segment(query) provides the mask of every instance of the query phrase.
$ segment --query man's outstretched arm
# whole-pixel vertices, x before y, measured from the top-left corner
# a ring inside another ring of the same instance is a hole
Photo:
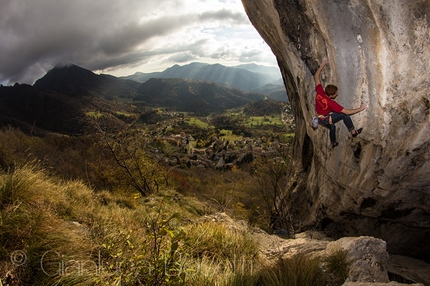
[[[367,105],[363,103],[359,108],[351,109],[344,109],[340,112],[345,114],[348,115],[352,115],[362,111],[365,109],[366,109]]]
[[[326,64],[327,63],[327,59],[325,56],[322,60],[321,64],[317,70],[314,76],[315,84],[316,87],[318,85],[321,84],[320,80],[320,76],[321,72]]]

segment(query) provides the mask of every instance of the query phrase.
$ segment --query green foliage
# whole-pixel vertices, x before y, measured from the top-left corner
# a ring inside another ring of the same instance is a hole
[[[106,138],[102,136],[72,136],[52,135],[41,138],[27,135],[16,129],[8,128],[0,132],[0,165],[5,170],[13,170],[15,165],[21,165],[30,160],[39,161],[41,165],[50,172],[67,179],[74,179],[79,178],[85,181],[98,191],[105,190],[126,194],[139,189],[148,189],[147,193],[155,192],[168,186],[172,186],[173,180],[179,179],[175,184],[182,193],[196,197],[205,203],[204,207],[195,208],[187,206],[196,213],[203,214],[213,211],[223,211],[238,219],[243,219],[268,230],[270,212],[261,194],[269,194],[261,192],[255,176],[251,177],[244,165],[240,169],[234,168],[232,172],[220,172],[212,170],[190,169],[171,170],[167,171],[153,154],[146,151],[150,148],[156,148],[167,155],[174,155],[178,147],[165,140],[159,140],[153,141],[151,136],[145,136],[143,132],[136,130],[105,134]],[[126,199],[118,199],[118,204],[128,208],[134,208],[133,202]],[[206,139],[199,139],[202,148],[212,141]],[[216,136],[213,131],[207,134],[208,138]],[[65,213],[69,208],[65,202]],[[232,134],[229,130],[220,131]],[[235,140],[231,137],[230,142]],[[201,138],[206,138],[203,134]]]
[[[238,169],[227,172],[220,172],[215,170],[195,171],[192,169],[179,169],[171,172],[172,178],[176,184],[178,191],[188,196],[194,196],[200,201],[204,203],[206,207],[205,213],[212,212],[225,212],[229,215],[237,219],[249,221],[252,225],[257,225],[261,227],[267,228],[269,221],[266,205],[262,197],[254,177],[249,174],[249,172]]]
[[[103,117],[104,115],[104,114],[97,111],[90,111],[86,113],[86,115],[94,119],[99,119]]]
[[[230,130],[229,130],[224,129],[220,131],[221,138],[224,138],[225,141],[228,141],[233,142],[242,138],[242,136],[236,135]]]
[[[279,139],[281,141],[279,142],[286,143],[290,143],[290,145],[293,141],[295,134],[294,132],[290,132],[292,133],[282,134]]]
[[[224,210],[236,217],[247,218],[256,201],[262,200],[255,188],[257,182],[245,172],[238,170],[223,173],[207,172],[197,178],[186,172],[174,172],[180,178],[186,178],[181,183],[188,193],[199,193],[205,204],[167,190],[164,183],[156,195],[143,195],[137,192],[131,193],[125,189],[110,192],[104,191],[95,192],[80,181],[64,181],[51,176],[37,165],[26,165],[22,167],[16,165],[10,171],[0,174],[0,252],[3,258],[0,262],[0,273],[3,278],[8,272],[19,278],[19,283],[43,285],[341,285],[349,271],[346,252],[339,251],[326,258],[315,258],[299,255],[290,259],[282,259],[272,266],[262,266],[258,259],[258,245],[247,230],[233,227],[218,221],[205,220],[195,223],[196,218],[213,210]],[[268,186],[278,180],[269,181],[272,175],[277,174],[282,178],[286,171],[280,161],[264,162],[260,168],[255,167]],[[111,139],[120,139],[121,144],[127,141],[127,136],[119,136]],[[19,264],[24,257],[25,263]]]
[[[139,87],[140,94],[134,99],[139,100],[144,100],[148,103],[154,105],[163,106],[189,112],[193,112],[205,116],[213,112],[242,106],[251,101],[262,99],[262,95],[254,93],[245,93],[237,89],[231,89],[209,82],[194,81],[186,79],[171,79],[151,78]]]
[[[192,117],[192,119],[191,117],[189,123],[192,124],[196,125],[197,127],[202,129],[206,129],[211,127],[208,123],[204,122],[198,118],[196,118]]]
[[[115,117],[116,117],[124,122],[129,124],[133,122],[138,118],[138,116],[137,114],[121,111],[117,111],[114,113]]]
[[[4,170],[13,170],[16,166],[20,166],[24,165],[28,162],[36,162],[51,172],[68,179],[86,179],[91,172],[86,166],[86,162],[92,159],[88,149],[92,143],[92,137],[73,137],[56,134],[52,134],[41,137],[27,135],[18,129],[6,128],[0,131],[0,168]]]
[[[245,125],[248,127],[255,128],[260,127],[264,125],[273,126],[282,126],[283,124],[281,120],[281,116],[279,113],[278,115],[268,116],[255,116],[247,118]]]
[[[249,173],[257,166],[235,167],[229,172],[188,168],[167,170],[160,162],[164,155],[174,156],[180,147],[168,139],[153,140],[152,134],[167,136],[183,131],[197,139],[198,148],[206,147],[223,134],[230,142],[242,138],[250,129],[244,125],[246,115],[240,110],[221,119],[235,128],[220,130],[207,128],[206,119],[199,119],[193,115],[181,115],[164,124],[156,124],[155,115],[169,121],[170,113],[155,110],[146,124],[154,119],[154,125],[145,125],[145,131],[115,124],[107,133],[104,119],[132,121],[134,111],[118,107],[97,120],[100,132],[96,135],[70,136],[47,134],[43,137],[32,136],[11,128],[0,131],[0,166],[3,171],[0,175],[0,252],[3,258],[0,262],[0,278],[10,273],[19,278],[18,283],[40,285],[233,285],[252,285],[260,280],[257,246],[247,231],[234,229],[220,222],[196,221],[199,216],[222,211],[237,219],[243,219],[260,226],[268,225],[269,213],[257,182],[262,178],[266,185],[271,181],[270,170],[258,173],[259,179]],[[252,132],[262,138],[266,147],[278,139],[277,131],[253,127]],[[23,252],[26,256],[24,265],[18,265]],[[173,190],[172,176],[175,176],[175,185],[181,194]],[[14,261],[10,259],[12,254],[17,255]],[[39,163],[25,165],[29,161]],[[88,114],[97,117],[100,113]],[[40,262],[44,258],[43,270]]]

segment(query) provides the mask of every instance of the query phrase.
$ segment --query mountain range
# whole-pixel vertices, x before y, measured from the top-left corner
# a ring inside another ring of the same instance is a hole
[[[256,101],[265,99],[264,95],[256,93],[246,93],[238,89],[226,88],[215,83],[185,79],[167,79],[151,78],[139,87],[139,94],[134,100],[142,100],[158,106],[170,107],[178,110],[192,112],[199,114],[207,114],[213,112],[217,112],[236,107],[242,106],[252,101]]]
[[[247,64],[230,67],[224,66],[220,64],[191,63],[183,66],[175,65],[161,72],[146,73],[138,72],[132,75],[126,76],[121,78],[143,83],[152,78],[179,78],[197,80],[209,82],[213,82],[226,87],[236,88],[246,92],[262,93],[276,100],[285,101],[287,100],[286,92],[279,69],[275,67],[270,67],[253,64]]]
[[[12,86],[0,86],[0,125],[12,125],[35,133],[46,131],[74,134],[81,133],[86,127],[88,123],[88,112],[97,112],[103,115],[113,125],[120,126],[125,123],[123,114],[128,113],[132,105],[138,108],[155,107],[168,107],[174,110],[194,112],[202,115],[242,106],[250,102],[269,98],[263,94],[248,92],[211,82],[176,78],[152,78],[142,83],[123,78],[119,78],[109,75],[98,75],[90,71],[75,65],[55,67],[49,71],[33,85],[19,84]]]

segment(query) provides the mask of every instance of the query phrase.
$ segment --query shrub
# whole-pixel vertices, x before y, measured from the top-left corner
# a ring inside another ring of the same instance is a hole
[[[183,269],[183,260],[179,251],[182,243],[185,237],[185,232],[172,226],[172,221],[178,218],[178,214],[169,215],[161,208],[158,209],[145,215],[142,222],[141,229],[137,230],[138,233],[134,234],[131,230],[127,232],[112,232],[106,236],[102,245],[102,256],[104,259],[107,271],[95,279],[96,283],[102,285],[114,285],[120,283],[124,283],[128,285],[178,285],[183,283],[186,273]]]
[[[298,254],[289,258],[281,258],[272,266],[265,267],[261,269],[256,273],[248,273],[248,275],[238,276],[233,276],[230,281],[229,285],[243,285],[249,286],[254,285],[261,286],[265,285],[282,286],[313,286],[324,285],[335,286],[342,285],[346,279],[348,275],[350,265],[347,261],[347,251],[338,250],[326,257],[314,257],[303,254]]]
[[[95,169],[97,174],[96,177],[100,177],[107,182],[107,185],[117,188],[123,185],[128,185],[144,196],[156,193],[168,183],[168,177],[164,169],[154,156],[150,155],[147,150],[149,138],[142,133],[137,131],[112,133],[107,133],[98,125],[96,125],[98,129],[101,141],[93,147],[95,147],[94,153],[98,153],[98,158],[104,162],[91,162],[91,167]]]
[[[326,272],[327,276],[326,278],[330,285],[342,285],[347,278],[349,273],[351,263],[348,260],[348,252],[341,249],[337,249],[328,256],[323,259],[324,265]]]
[[[257,285],[277,285],[281,286],[296,285],[300,285],[304,286],[307,285],[312,286],[325,285],[324,281],[321,279],[323,275],[322,269],[320,267],[320,260],[319,258],[307,256],[302,254],[298,254],[292,258],[282,258],[278,260],[274,267],[273,267],[267,271],[262,271],[262,272]]]

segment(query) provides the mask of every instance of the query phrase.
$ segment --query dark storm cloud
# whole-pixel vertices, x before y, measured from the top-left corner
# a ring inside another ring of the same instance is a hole
[[[109,59],[102,61],[89,62],[85,67],[92,70],[107,70],[123,66],[135,66],[139,65],[148,61],[152,58],[164,55],[173,55],[167,59],[172,63],[179,62],[184,62],[184,56],[182,55],[188,54],[191,60],[204,55],[204,51],[207,40],[198,40],[198,41],[184,45],[177,45],[176,43],[166,44],[166,46],[162,48],[146,51],[138,51],[134,53],[127,53],[117,57],[110,57]]]
[[[163,17],[141,23],[130,23],[110,31],[99,41],[99,49],[108,54],[117,54],[127,52],[132,52],[135,48],[135,47],[148,40],[154,37],[166,35],[172,33],[191,23],[191,17],[187,16],[173,16],[168,17]]]
[[[205,49],[206,40],[200,41],[197,36],[191,37],[188,42],[174,43],[169,41],[185,30],[189,34],[199,31],[204,24],[223,23],[228,26],[249,24],[245,14],[224,9],[212,11],[189,10],[189,3],[184,0],[115,0],[1,0],[0,17],[0,83],[12,84],[16,82],[32,83],[55,65],[73,63],[92,70],[111,70],[117,67],[134,66],[148,61],[162,55],[168,60],[180,62],[200,57],[206,54]],[[202,4],[203,2],[196,1],[195,4]]]
[[[12,82],[30,78],[33,73],[43,70],[54,63],[76,59],[90,47],[94,31],[100,29],[100,24],[91,15],[88,10],[94,12],[89,6],[87,10],[69,4],[64,1],[19,1],[8,1],[0,10],[0,48],[1,76],[0,81],[8,80]],[[100,12],[105,12],[101,8]]]

